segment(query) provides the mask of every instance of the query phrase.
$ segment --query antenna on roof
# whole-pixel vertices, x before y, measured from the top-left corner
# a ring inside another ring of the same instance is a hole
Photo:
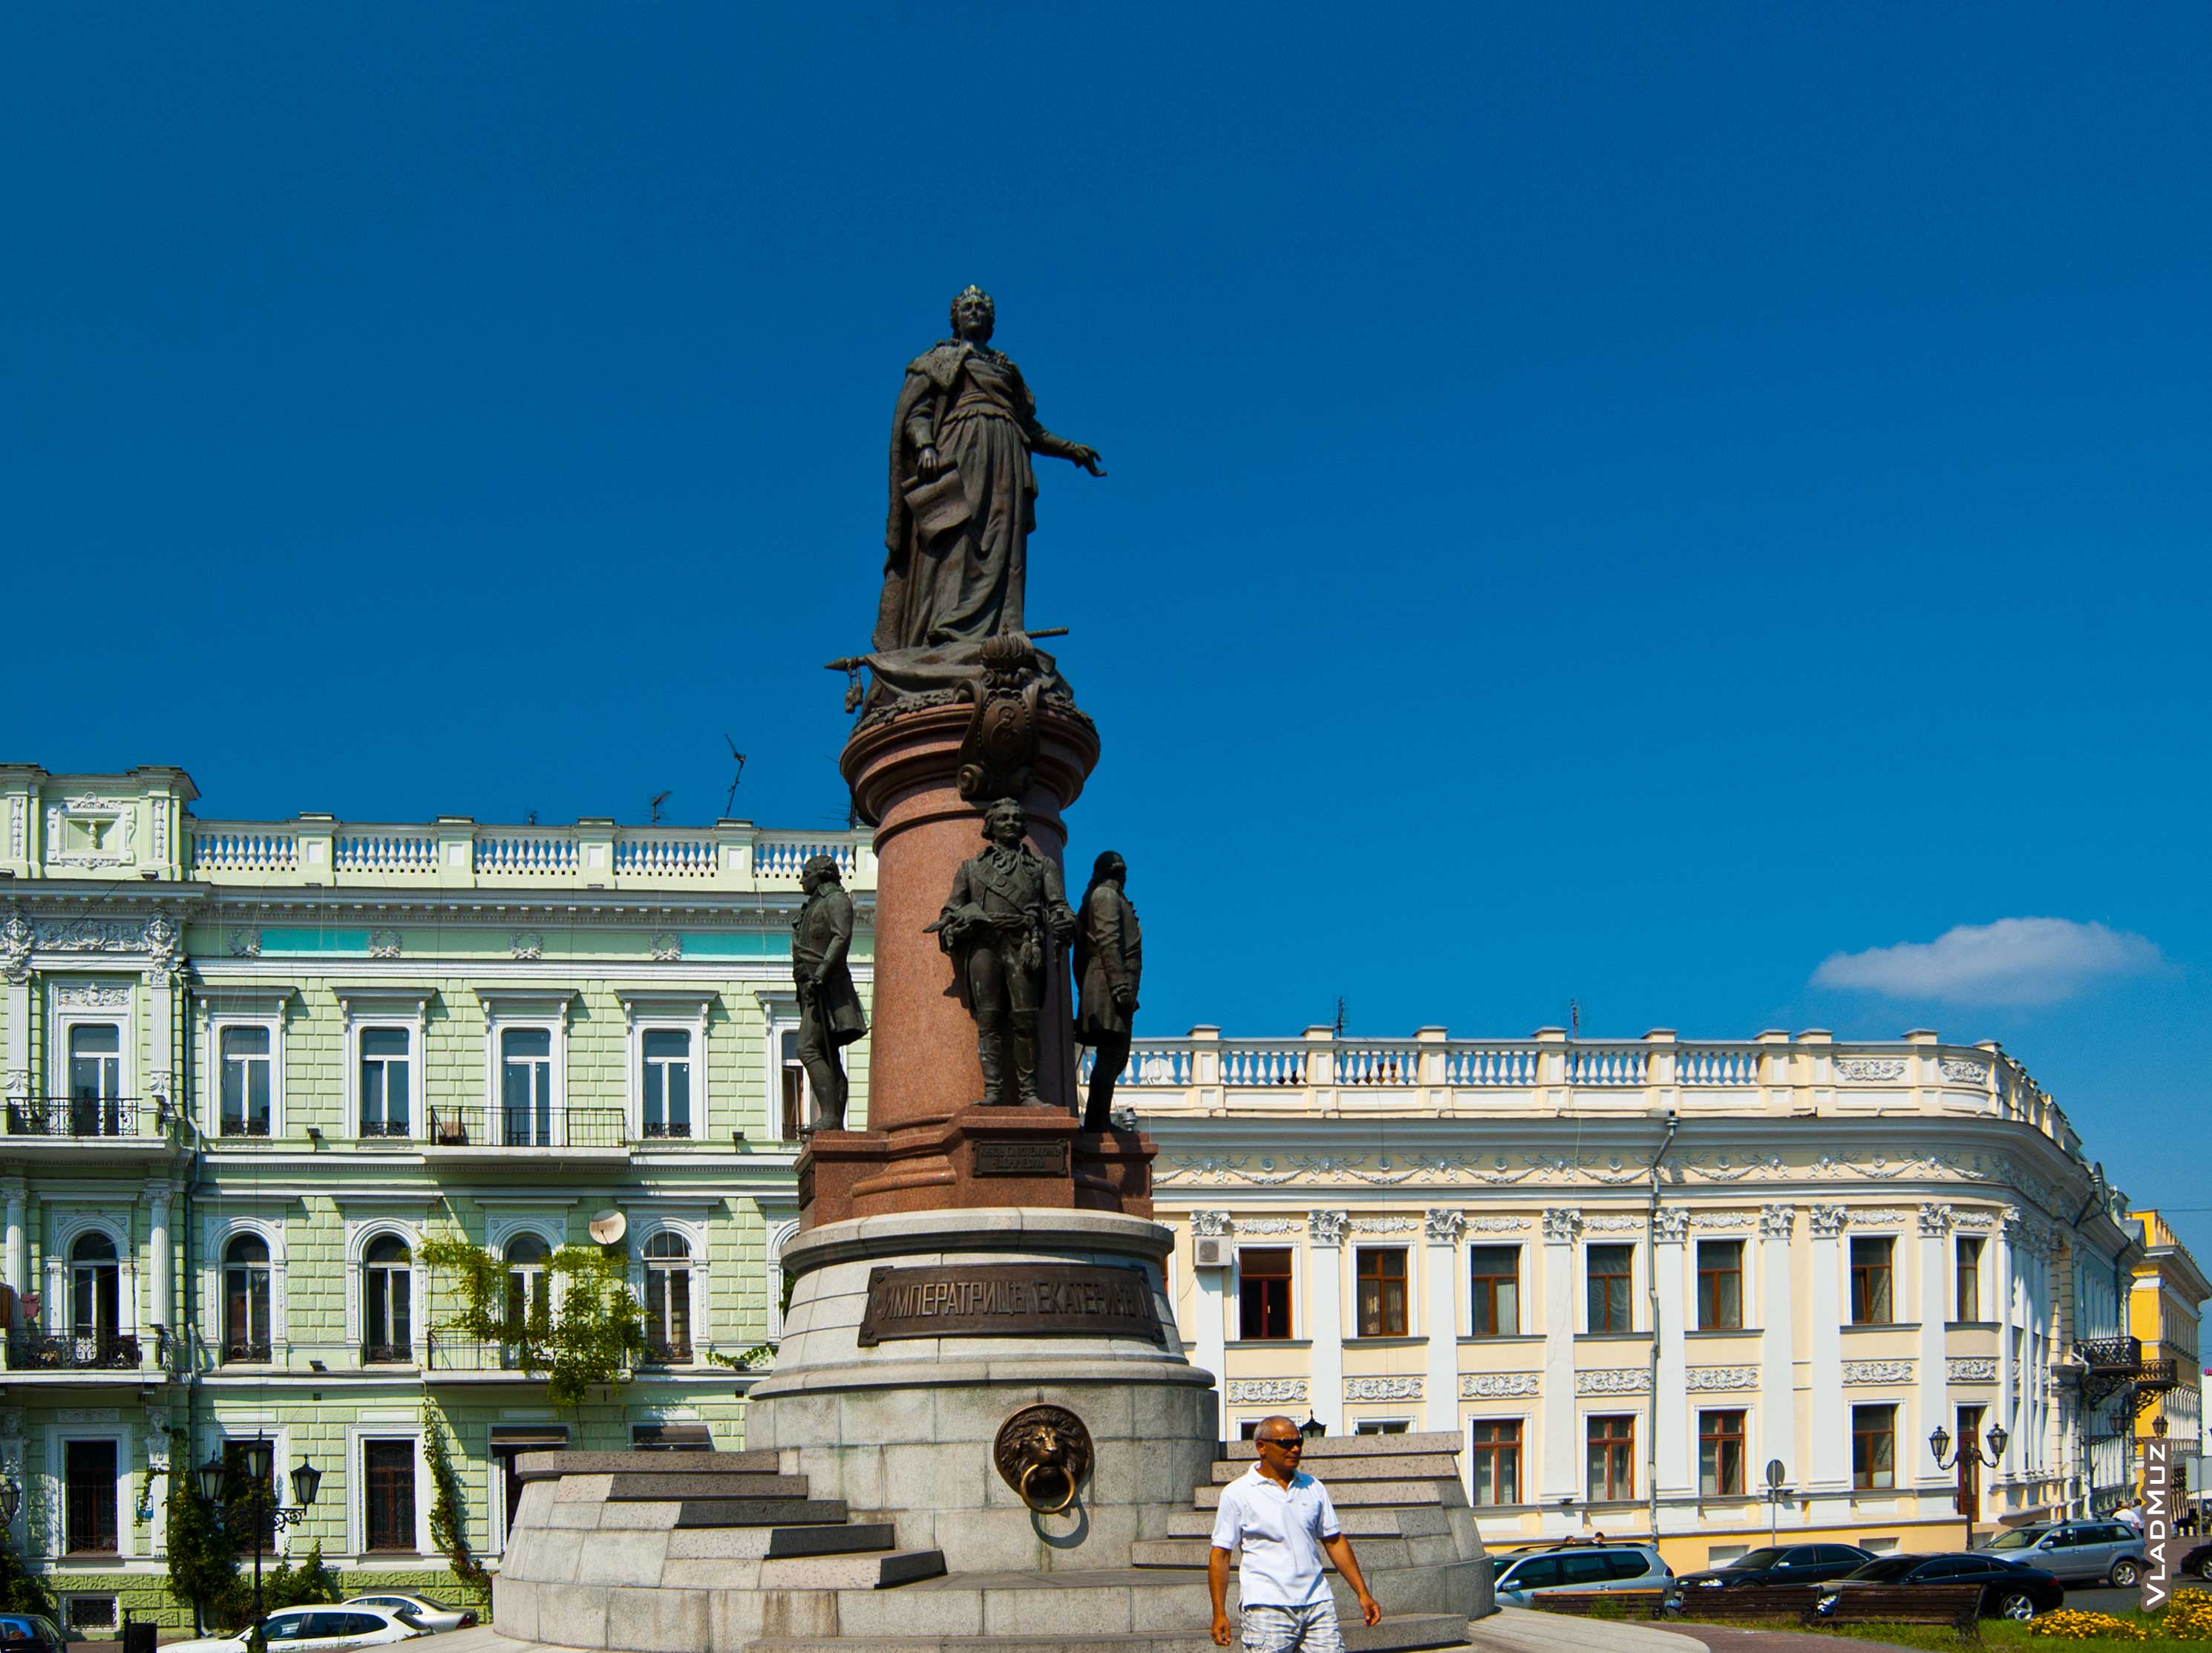
[[[1570,998],[1571,1036],[1578,1038],[1581,1012],[1578,1000]]]
[[[649,823],[656,825],[662,822],[662,807],[672,793],[672,788],[661,792],[649,800]]]
[[[738,751],[732,738],[726,732],[725,741],[735,762],[736,769],[726,796],[723,816],[727,817],[733,805],[735,793],[741,781],[746,755]]]
[[[1336,1003],[1336,1012],[1334,1024],[1334,1036],[1339,1038],[1342,1037],[1346,1030],[1347,1012],[1345,997],[1339,995]]]

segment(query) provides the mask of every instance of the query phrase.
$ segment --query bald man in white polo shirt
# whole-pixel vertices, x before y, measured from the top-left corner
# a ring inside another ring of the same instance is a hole
[[[1208,1556],[1208,1582],[1212,1609],[1212,1639],[1224,1647],[1231,1638],[1224,1598],[1231,1556],[1241,1548],[1240,1589],[1243,1644],[1246,1653],[1341,1653],[1342,1644],[1334,1606],[1322,1566],[1324,1553],[1353,1587],[1367,1626],[1379,1623],[1382,1609],[1370,1595],[1327,1491],[1316,1479],[1298,1469],[1304,1440],[1289,1418],[1276,1415],[1261,1422],[1255,1437],[1258,1456],[1251,1471],[1224,1486]]]

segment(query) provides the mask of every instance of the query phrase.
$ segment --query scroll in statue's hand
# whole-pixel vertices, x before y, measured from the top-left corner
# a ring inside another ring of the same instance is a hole
[[[935,480],[942,467],[938,452],[933,446],[926,446],[920,450],[917,458],[917,466],[920,477],[925,481]]]

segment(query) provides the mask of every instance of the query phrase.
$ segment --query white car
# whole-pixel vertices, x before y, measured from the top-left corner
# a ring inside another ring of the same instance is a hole
[[[366,1606],[404,1613],[434,1633],[471,1627],[478,1623],[478,1615],[472,1610],[446,1607],[427,1598],[410,1595],[385,1593],[349,1598],[342,1606]]]
[[[288,1653],[315,1653],[398,1642],[430,1634],[427,1627],[404,1613],[349,1603],[286,1608],[266,1615],[265,1638],[269,1648]],[[250,1653],[251,1630],[242,1630],[232,1635],[164,1644],[163,1653]]]

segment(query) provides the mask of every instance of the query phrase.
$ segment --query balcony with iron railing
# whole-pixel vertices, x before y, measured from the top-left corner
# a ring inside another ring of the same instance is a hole
[[[430,889],[551,886],[578,890],[799,890],[800,867],[817,853],[836,856],[846,886],[856,891],[875,889],[875,857],[867,832],[795,832],[759,828],[745,821],[722,821],[706,827],[620,826],[608,819],[586,819],[573,826],[483,825],[461,817],[419,824],[356,823],[315,814],[282,823],[190,821],[189,872],[194,879],[221,884]]]
[[[185,1355],[182,1341],[157,1326],[144,1334],[114,1331],[79,1332],[27,1328],[8,1331],[4,1343],[6,1366],[11,1376],[51,1374],[116,1375],[148,1370],[182,1370]]]
[[[622,1107],[510,1107],[476,1105],[430,1109],[428,1145],[434,1149],[493,1151],[509,1154],[526,1151],[554,1152],[580,1149],[623,1151],[628,1144],[627,1114]]]
[[[1,1115],[9,1136],[85,1141],[166,1142],[173,1115],[167,1099],[81,1095],[9,1100]]]
[[[1913,1033],[1894,1042],[1838,1042],[1825,1034],[1763,1034],[1747,1042],[1691,1041],[1662,1030],[1638,1040],[1586,1040],[1546,1029],[1524,1040],[1457,1039],[1443,1029],[1424,1029],[1410,1038],[1357,1038],[1316,1028],[1297,1038],[1240,1038],[1202,1026],[1184,1037],[1136,1040],[1122,1067],[1116,1094],[1148,1120],[1244,1112],[1489,1113],[1573,1109],[1603,1113],[1914,1113],[1992,1117],[2025,1124],[2075,1152],[2065,1116],[2013,1060],[1992,1045],[1945,1045],[1932,1033]],[[1097,1055],[1087,1049],[1080,1057],[1080,1080],[1087,1085]]]

